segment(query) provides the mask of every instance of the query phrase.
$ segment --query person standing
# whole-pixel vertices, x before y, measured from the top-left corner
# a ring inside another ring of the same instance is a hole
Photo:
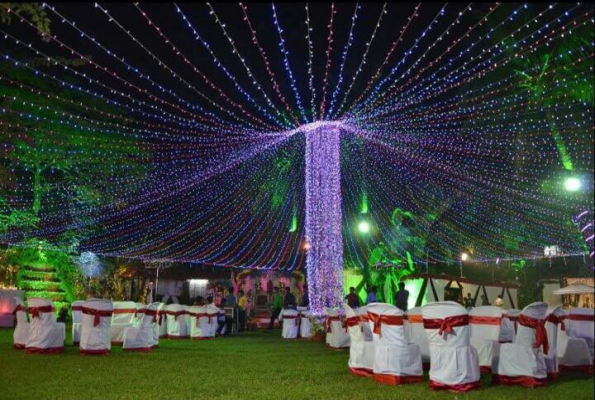
[[[234,316],[237,311],[237,299],[233,292],[233,288],[228,286],[227,291],[227,295],[225,298],[225,307],[234,309],[233,314]],[[226,315],[225,319],[226,329],[226,335],[231,334],[232,330],[232,326],[234,322],[234,317],[230,317]]]
[[[464,306],[465,308],[470,309],[473,307],[474,303],[474,301],[472,297],[471,293],[468,293],[466,298],[464,300]]]
[[[268,329],[270,330],[273,328],[275,320],[277,320],[282,310],[284,301],[283,297],[279,291],[279,287],[273,287],[273,301],[271,315],[270,323]]]
[[[309,307],[309,302],[308,291],[307,287],[304,287],[304,291],[301,298],[300,305],[302,307]]]
[[[376,291],[374,287],[371,287],[371,288],[367,295],[366,300],[366,304],[369,304],[377,302]]]
[[[404,282],[400,282],[398,286],[399,286],[399,291],[396,293],[395,298],[395,304],[399,309],[403,311],[407,311],[408,305],[408,301],[409,291],[406,290]]]
[[[245,330],[247,312],[247,308],[248,302],[247,298],[245,295],[243,290],[241,290],[237,293],[239,294],[238,305],[238,331],[240,332],[244,330]]]
[[[349,295],[345,296],[345,300],[347,301],[348,306],[352,308],[353,309],[358,308],[360,305],[360,301],[359,297],[355,292],[355,288],[350,286],[349,291],[350,289]]]
[[[295,309],[296,307],[296,303],[295,296],[291,293],[290,288],[288,285],[285,289],[285,294],[283,304],[283,308],[286,309]]]

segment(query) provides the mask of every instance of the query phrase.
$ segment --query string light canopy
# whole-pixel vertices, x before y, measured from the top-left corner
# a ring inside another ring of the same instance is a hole
[[[584,239],[571,219],[580,212],[593,210],[593,7],[590,3],[522,4],[210,4],[40,4],[50,30],[26,12],[15,13],[13,2],[0,5],[11,24],[0,25],[1,176],[0,215],[8,216],[0,232],[0,241],[20,245],[35,237],[58,245],[76,242],[81,253],[226,267],[291,270],[305,268],[316,297],[315,309],[340,304],[343,264],[366,267],[373,249],[381,245],[394,256],[419,262],[461,260],[461,249],[472,249],[473,260],[536,256],[554,242],[567,253],[584,252]]]

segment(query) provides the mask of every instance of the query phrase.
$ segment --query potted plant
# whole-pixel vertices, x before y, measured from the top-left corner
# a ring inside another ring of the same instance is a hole
[[[310,317],[311,327],[311,339],[312,341],[321,342],[325,341],[326,331],[323,323],[322,323],[317,319],[313,317]]]

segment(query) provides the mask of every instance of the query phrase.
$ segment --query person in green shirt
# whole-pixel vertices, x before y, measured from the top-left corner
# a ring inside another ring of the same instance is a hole
[[[270,322],[268,329],[270,330],[273,328],[275,320],[279,320],[278,319],[283,307],[283,297],[279,291],[279,287],[274,287],[273,292],[273,303]]]

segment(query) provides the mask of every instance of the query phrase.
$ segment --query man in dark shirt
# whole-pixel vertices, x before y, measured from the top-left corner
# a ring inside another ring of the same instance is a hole
[[[408,305],[408,299],[409,293],[406,289],[405,291],[405,286],[404,282],[400,282],[398,286],[399,286],[399,290],[396,294],[395,299],[395,303],[396,307],[397,307],[403,311],[407,311]]]
[[[472,297],[471,293],[468,293],[466,298],[464,300],[464,304],[465,308],[469,309],[473,307],[474,301],[474,300]]]
[[[296,303],[295,296],[291,293],[290,288],[288,285],[286,288],[285,286],[285,294],[284,298],[283,307],[285,309],[295,309],[296,307]]]
[[[354,287],[350,287],[350,292],[345,298],[347,301],[348,306],[352,308],[358,308],[360,304],[360,300],[358,295],[355,293],[355,289]]]
[[[303,307],[309,307],[309,302],[308,291],[306,287],[304,288],[304,292],[301,299],[300,306]]]

